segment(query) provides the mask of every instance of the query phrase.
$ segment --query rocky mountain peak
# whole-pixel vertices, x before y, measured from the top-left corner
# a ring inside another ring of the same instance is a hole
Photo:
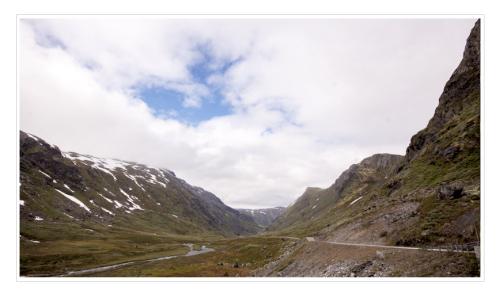
[[[362,160],[359,164],[360,166],[374,169],[383,170],[388,170],[392,169],[396,165],[403,160],[403,156],[399,155],[383,153],[379,154],[375,154],[369,157]]]
[[[406,160],[410,161],[428,144],[432,143],[438,139],[437,132],[444,128],[448,122],[458,115],[460,115],[465,108],[473,104],[472,101],[479,97],[480,83],[480,20],[478,20],[472,30],[467,40],[462,60],[448,81],[445,86],[434,115],[429,122],[427,127],[412,137],[406,153]]]
[[[303,196],[313,195],[314,194],[324,189],[317,187],[307,187],[302,195]]]

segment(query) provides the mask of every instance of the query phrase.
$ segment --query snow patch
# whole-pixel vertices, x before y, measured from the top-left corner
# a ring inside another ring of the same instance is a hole
[[[113,216],[116,215],[114,213],[108,210],[103,207],[100,207],[102,210]]]
[[[127,197],[127,199],[131,200],[132,199],[130,195],[120,188],[119,187],[120,192]]]
[[[134,200],[139,200],[138,198],[132,195],[127,194],[127,193],[120,188],[120,192],[127,197],[127,201],[132,205],[132,207],[128,207],[128,210],[132,211],[135,210],[144,210],[141,206],[135,203]]]
[[[69,185],[64,184],[64,187],[73,193],[75,192],[68,186]]]
[[[40,170],[38,170],[39,172],[50,179],[52,179],[52,177],[46,173]]]
[[[139,184],[135,176],[129,175],[127,173],[123,173],[126,177],[135,182],[135,184],[145,192],[146,192],[146,191],[141,184]],[[132,190],[130,187],[129,190]]]
[[[103,207],[98,205],[92,200],[89,201],[95,206],[101,209],[107,213],[114,216],[115,214],[112,212],[108,210]]]
[[[160,169],[156,169],[160,174],[160,175],[163,179],[163,180],[167,182],[167,183],[171,181],[167,178],[165,176],[162,170]]]
[[[159,184],[163,186],[165,188],[168,186],[164,183],[158,180],[158,178],[153,174],[149,172],[148,172],[151,177],[151,179],[147,179],[148,182],[152,184]]]
[[[86,210],[87,212],[91,213],[90,209],[83,203],[79,200],[73,196],[67,194],[61,191],[56,189],[57,193],[58,192],[65,197],[73,202],[77,204],[82,208]]]
[[[74,217],[68,214],[63,212],[63,214],[72,219],[76,219]]]
[[[135,210],[144,210],[141,206],[131,201],[128,202],[130,202],[132,206],[127,208],[129,209],[128,210],[132,211]]]
[[[178,216],[174,214],[169,214],[172,216],[177,219],[178,217]]]
[[[110,175],[111,175],[115,182],[116,180],[117,182],[117,179],[115,175],[109,170],[105,168],[98,165],[96,167],[95,163],[92,167],[93,167],[101,171]]]
[[[113,201],[115,205],[115,208],[120,208],[124,206],[119,202],[115,200]]]
[[[117,180],[116,176],[112,172],[119,168],[126,171],[126,166],[130,166],[130,163],[119,160],[113,159],[99,158],[88,155],[82,155],[71,152],[71,153],[67,152],[63,152],[63,157],[72,160],[74,164],[76,160],[84,162],[94,168],[104,172],[112,176],[115,182]]]
[[[317,206],[317,205],[315,205],[311,207],[313,208],[311,209],[315,209]]]
[[[117,196],[115,194],[110,191],[106,188],[103,188],[107,193],[113,196]]]
[[[28,133],[26,133],[28,136],[38,142],[40,142],[40,140],[36,137],[35,136]]]
[[[358,201],[364,197],[362,196],[360,196],[360,197],[351,202],[349,205],[350,206],[357,202]]]
[[[38,216],[35,216],[34,220],[37,221],[43,221],[44,219]]]
[[[99,193],[97,194],[100,196],[108,202],[111,203],[113,203],[113,201],[103,195]]]
[[[94,157],[89,155],[83,155],[72,152],[64,152],[62,153],[65,158],[67,158],[73,160],[83,161],[87,161],[110,170],[115,170],[116,168],[120,168],[124,170],[126,170],[126,166],[130,166],[131,164],[130,163],[115,159],[101,158]]]
[[[25,201],[23,200],[19,200],[19,204],[22,206],[26,205],[25,204]]]

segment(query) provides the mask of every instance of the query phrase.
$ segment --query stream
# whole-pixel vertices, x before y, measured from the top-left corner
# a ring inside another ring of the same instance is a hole
[[[185,256],[186,257],[193,256],[210,252],[214,251],[216,249],[209,248],[203,245],[200,250],[193,250],[193,244],[189,243],[190,244],[183,244],[191,249],[184,255],[178,255],[161,257],[150,259],[134,261],[126,262],[112,265],[74,271],[70,271],[62,275],[58,275],[61,277],[65,277],[85,274],[101,272],[123,267],[135,264],[142,263],[152,262],[171,259],[173,258]]]

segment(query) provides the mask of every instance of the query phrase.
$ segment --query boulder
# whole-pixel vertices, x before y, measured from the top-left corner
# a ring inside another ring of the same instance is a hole
[[[457,199],[463,196],[464,194],[464,189],[462,184],[457,182],[453,183],[447,184],[439,186],[438,192],[437,194],[439,199],[443,200],[444,199]]]

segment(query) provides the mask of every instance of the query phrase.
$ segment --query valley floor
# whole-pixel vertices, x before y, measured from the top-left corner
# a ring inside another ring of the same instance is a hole
[[[117,236],[101,239],[70,241],[57,240],[37,243],[21,239],[21,276],[89,276],[112,277],[220,277],[229,276],[322,277],[380,277],[457,276],[479,276],[479,266],[475,254],[469,251],[463,252],[439,251],[378,246],[337,244],[306,238],[285,237],[266,235],[230,238],[192,238],[142,233],[133,238],[126,240]]]

